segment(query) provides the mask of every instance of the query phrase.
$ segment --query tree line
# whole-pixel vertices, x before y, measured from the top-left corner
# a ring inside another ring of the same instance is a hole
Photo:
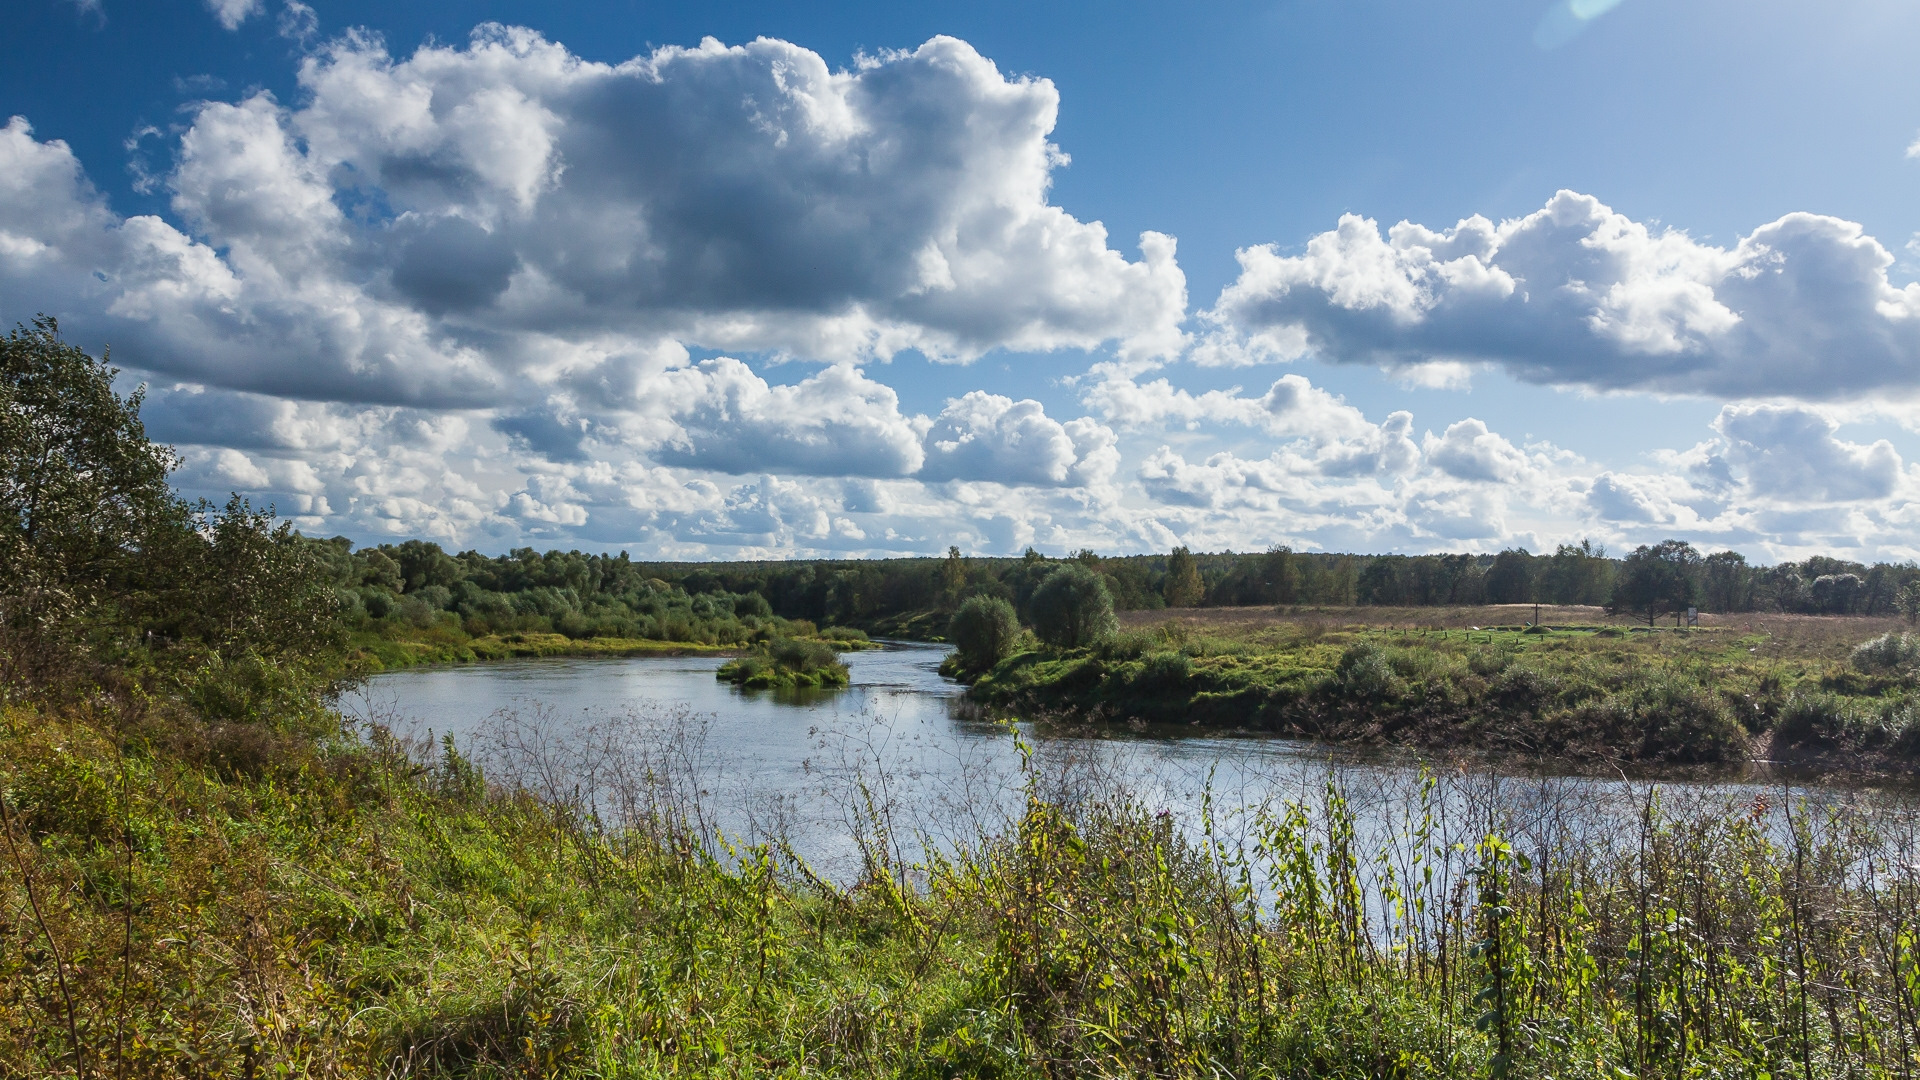
[[[338,537],[308,542],[326,567],[349,620],[362,627],[404,621],[423,626],[455,621],[471,634],[545,630],[575,637],[606,636],[719,641],[745,640],[756,621],[770,617],[898,631],[916,615],[952,612],[973,595],[1003,598],[1027,621],[1032,596],[1052,570],[1071,563],[1098,576],[1118,610],[1219,606],[1371,606],[1424,607],[1531,603],[1598,606],[1649,617],[1685,611],[1884,615],[1920,611],[1920,567],[1910,562],[1866,564],[1824,556],[1760,567],[1733,550],[1704,554],[1681,540],[1643,546],[1616,558],[1589,540],[1537,555],[1515,548],[1492,554],[1372,555],[1301,552],[1282,547],[1259,553],[1194,553],[1182,547],[1161,555],[1101,556],[1086,550],[1060,560],[1030,550],[1022,557],[967,557],[954,548],[943,558],[729,562],[649,562],[616,555],[522,548],[494,557],[470,550],[453,554],[421,539],[359,548]],[[939,634],[945,621],[927,619],[922,627]]]
[[[1056,569],[1072,564],[1098,580],[1118,611],[1201,606],[1441,606],[1530,602],[1599,605],[1652,617],[1693,607],[1716,612],[1769,611],[1829,614],[1920,614],[1920,565],[1865,564],[1824,556],[1760,567],[1733,550],[1705,553],[1674,539],[1614,557],[1589,541],[1537,555],[1516,547],[1496,554],[1360,555],[1289,550],[1102,556],[1086,549],[1068,557],[968,557],[954,547],[942,558],[728,562],[653,562],[575,551],[450,552],[424,539],[357,547],[348,538],[306,538],[237,497],[224,507],[181,500],[168,485],[174,452],[147,439],[139,418],[140,394],[117,397],[108,364],[62,342],[52,319],[42,319],[0,341],[0,624],[6,666],[72,670],[101,662],[170,671],[176,678],[236,665],[258,671],[257,692],[304,664],[321,680],[337,677],[332,658],[344,629],[481,634],[541,631],[576,637],[623,637],[730,644],[761,639],[796,620],[923,636],[944,635],[952,614],[973,596],[1003,599],[1031,626],[1033,595]]]

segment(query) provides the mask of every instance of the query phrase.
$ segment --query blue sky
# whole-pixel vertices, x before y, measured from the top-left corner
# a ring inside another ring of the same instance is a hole
[[[183,453],[182,485],[197,493],[248,492],[320,533],[433,537],[451,545],[611,547],[687,557],[968,551],[1213,549],[1484,550],[1595,538],[1616,547],[1677,535],[1767,561],[1815,551],[1912,558],[1920,325],[1916,264],[1920,10],[1903,3],[1545,2],[1018,5],[290,4],[283,0],[23,1],[0,85],[1,165],[0,317],[55,311],[70,335],[151,385],[150,423]]]

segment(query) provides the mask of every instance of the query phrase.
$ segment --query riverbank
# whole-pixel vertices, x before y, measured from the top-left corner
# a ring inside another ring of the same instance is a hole
[[[354,633],[349,640],[349,654],[361,670],[371,673],[420,666],[553,657],[596,658],[699,655],[727,657],[741,657],[755,647],[749,643],[716,643],[609,637],[574,638],[555,633],[529,632],[470,636],[449,628],[437,626],[406,633],[394,631]],[[800,640],[815,641],[838,652],[882,647],[857,630],[831,627]]]
[[[698,655],[737,656],[745,650],[743,646],[621,638],[569,638],[556,633],[528,632],[454,638],[424,634],[415,638],[397,638],[368,633],[355,634],[350,643],[351,653],[364,670],[374,672],[420,666],[548,657],[620,657]]]
[[[1907,770],[1920,752],[1920,695],[1913,671],[1866,671],[1851,661],[1854,647],[1895,625],[1886,620],[1770,616],[1714,621],[1694,629],[1595,621],[1593,612],[1560,612],[1579,622],[1483,625],[1454,617],[1415,622],[1406,611],[1321,610],[1302,612],[1204,611],[1133,627],[1095,648],[1071,651],[1034,650],[1009,657],[974,682],[969,696],[997,711],[1096,722],[1169,725],[1306,737],[1344,744],[1405,746],[1431,752],[1473,750],[1594,763],[1705,764],[1744,761],[1762,749],[1774,759],[1892,771]]]
[[[774,832],[726,841],[706,832],[708,780],[667,742],[625,744],[543,728],[470,757],[369,730],[362,737],[204,731],[191,714],[56,713],[12,706],[0,728],[0,781],[8,803],[7,952],[0,959],[0,1057],[24,1075],[169,1075],[186,1059],[207,1075],[486,1077],[987,1076],[1026,1080],[1062,1075],[1405,1077],[1693,1075],[1900,1076],[1920,1038],[1906,994],[1920,907],[1908,809],[1862,802],[1792,804],[1791,828],[1765,799],[1632,795],[1578,835],[1536,807],[1516,819],[1495,778],[1433,775],[1400,788],[1330,772],[1320,793],[1234,819],[1260,840],[1241,847],[1176,822],[1096,771],[1034,753],[1013,815],[963,806],[949,857],[909,866],[890,841],[891,811],[869,793],[848,836],[867,868],[851,888],[824,882]],[[1370,821],[1404,822],[1382,837],[1355,828],[1362,801]],[[1849,867],[1886,867],[1865,884]]]

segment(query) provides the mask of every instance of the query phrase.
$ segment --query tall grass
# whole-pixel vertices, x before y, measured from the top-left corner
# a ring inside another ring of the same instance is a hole
[[[1245,806],[1207,800],[1195,816],[1176,815],[1102,770],[1023,743],[1016,800],[944,824],[913,815],[895,776],[859,774],[845,792],[861,870],[842,882],[813,868],[778,829],[720,837],[695,718],[656,710],[571,729],[538,712],[501,715],[474,748],[406,742],[377,727],[248,772],[210,766],[104,714],[51,715],[11,709],[0,750],[8,866],[0,938],[0,1076],[1202,1076],[1909,1077],[1920,1052],[1920,835],[1910,803],[1787,792],[1523,781],[1444,771],[1392,784],[1383,773],[1329,771],[1314,789]]]

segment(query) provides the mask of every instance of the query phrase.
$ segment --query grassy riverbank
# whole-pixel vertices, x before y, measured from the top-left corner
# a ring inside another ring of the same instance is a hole
[[[682,641],[612,637],[574,637],[535,631],[473,636],[450,624],[425,627],[389,627],[376,631],[359,631],[350,636],[349,651],[360,668],[369,672],[435,664],[458,664],[497,660],[554,657],[618,657],[704,655],[737,656],[755,647],[751,641],[731,642]],[[846,651],[877,647],[863,632],[840,627],[818,632],[807,622],[787,623],[789,628],[804,636],[796,639],[817,642],[833,650]]]
[[[9,867],[0,978],[0,1076],[176,1076],[183,1061],[204,1077],[1085,1076],[1401,1077],[1699,1075],[1900,1076],[1915,1065],[1920,892],[1911,815],[1861,804],[1783,819],[1778,804],[1627,800],[1602,835],[1572,833],[1565,817],[1510,821],[1494,784],[1465,777],[1388,791],[1370,781],[1362,807],[1339,786],[1215,824],[1218,846],[1094,775],[1034,756],[1024,810],[1002,820],[980,804],[950,857],[909,867],[896,857],[908,827],[873,800],[857,836],[867,872],[847,888],[825,883],[786,853],[779,837],[728,848],[703,831],[702,780],[663,732],[624,745],[624,772],[599,740],[566,748],[563,731],[496,745],[486,775],[461,756],[392,740],[208,730],[184,717],[9,708],[0,742]],[[1389,831],[1369,840],[1359,815]]]
[[[1734,762],[1758,753],[1858,767],[1899,768],[1920,752],[1920,683],[1912,666],[1864,671],[1852,654],[1864,640],[1900,628],[1894,620],[1773,615],[1711,619],[1701,628],[1648,627],[1606,618],[1597,609],[1546,610],[1538,628],[1526,626],[1532,607],[1455,610],[1358,609],[1201,611],[1153,623],[1137,620],[1115,637],[1087,650],[1028,650],[1005,659],[973,685],[973,697],[1001,709],[1089,720],[1193,725],[1304,736],[1345,743],[1405,745],[1430,750],[1476,749],[1588,760],[1670,763]]]

